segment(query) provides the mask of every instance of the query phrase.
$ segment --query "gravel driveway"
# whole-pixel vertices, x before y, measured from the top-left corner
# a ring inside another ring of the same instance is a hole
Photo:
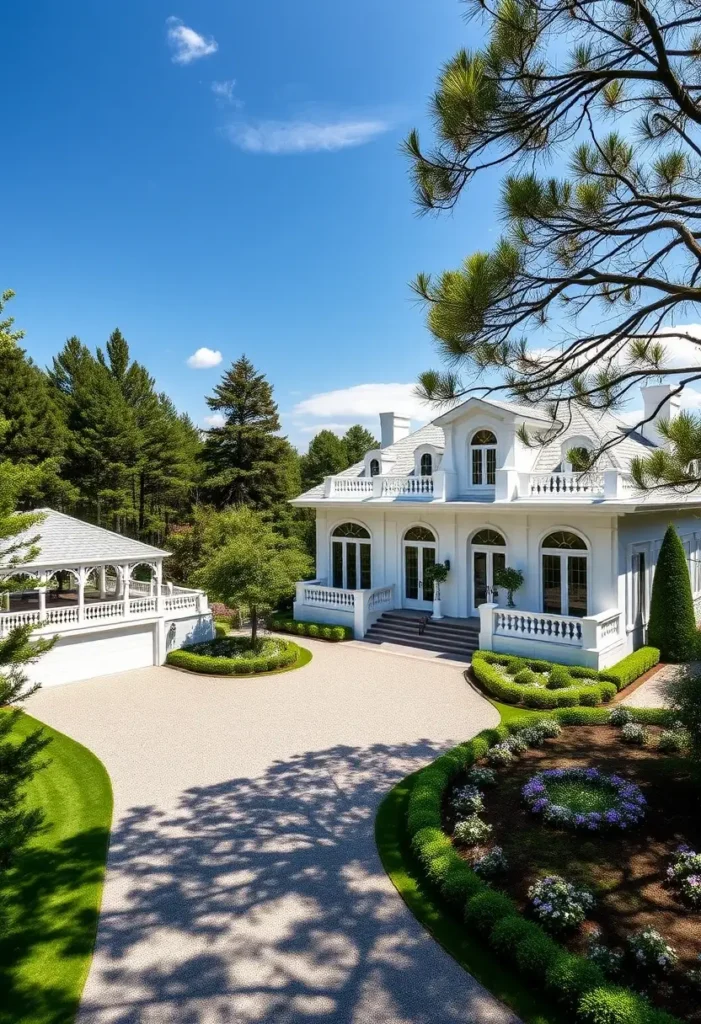
[[[42,690],[30,700],[27,711],[87,745],[105,762],[115,789],[115,818],[97,947],[80,1014],[81,1024],[267,1024],[345,1022],[349,1024],[511,1022],[517,1020],[454,963],[414,920],[384,874],[373,841],[375,807],[393,783],[446,748],[497,722],[497,712],[466,684],[458,667],[350,646],[309,642],[314,660],[300,671],[257,679],[195,677],[166,668],[138,670]]]

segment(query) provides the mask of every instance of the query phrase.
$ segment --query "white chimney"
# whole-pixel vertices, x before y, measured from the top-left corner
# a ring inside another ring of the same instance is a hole
[[[400,416],[392,412],[382,412],[380,415],[381,437],[381,446],[383,449],[408,436],[410,432],[410,419],[406,417]]]
[[[663,446],[667,443],[665,438],[659,433],[658,424],[661,419],[672,420],[680,413],[680,394],[671,394],[675,386],[668,384],[642,387],[641,391],[644,409],[644,420],[653,417],[650,421],[643,424],[640,431],[646,439],[658,446]]]

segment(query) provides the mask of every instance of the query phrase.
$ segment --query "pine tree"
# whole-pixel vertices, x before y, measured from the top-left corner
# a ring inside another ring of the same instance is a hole
[[[343,440],[346,449],[348,461],[348,465],[352,465],[357,462],[363,459],[367,452],[373,450],[378,449],[380,445],[377,439],[365,428],[361,424],[357,424],[350,427],[344,435]]]
[[[48,383],[45,373],[31,361],[18,343],[23,334],[13,330],[13,318],[0,322],[0,420],[3,424],[0,439],[0,460],[9,460],[17,467],[25,470],[23,485],[17,497],[19,507],[26,508],[48,504],[63,508],[71,500],[71,489],[59,477],[67,443],[67,435],[62,414]],[[12,293],[7,292],[0,301],[0,314]]]
[[[696,657],[697,633],[689,572],[684,548],[675,527],[671,525],[667,529],[659,552],[653,580],[648,631],[648,643],[660,649],[661,661],[674,662],[688,661]]]
[[[335,475],[349,466],[348,451],[344,440],[331,431],[326,429],[318,432],[310,442],[307,453],[301,457],[301,465],[302,485],[305,490],[313,487],[322,482],[326,476]]]
[[[472,35],[479,40],[473,50],[461,49],[443,66],[431,101],[434,140],[426,147],[415,130],[406,141],[419,208],[452,211],[482,178],[494,180],[500,231],[489,251],[472,251],[454,270],[418,274],[413,287],[427,309],[427,323],[447,368],[421,375],[421,395],[443,403],[467,395],[503,390],[521,403],[541,403],[549,408],[554,421],[541,440],[568,429],[570,403],[601,410],[619,408],[639,385],[668,372],[680,388],[700,378],[697,332],[684,328],[686,311],[701,304],[701,249],[698,243],[698,211],[701,200],[701,94],[698,83],[701,6],[697,0],[469,0],[470,13],[483,24]]]
[[[44,764],[38,758],[50,741],[41,729],[33,730],[18,742],[11,734],[23,712],[16,706],[39,688],[37,684],[29,685],[23,667],[35,661],[53,646],[54,640],[31,640],[32,626],[23,626],[10,631],[0,642],[0,708],[4,709],[0,715],[0,869],[6,869],[17,854],[42,829],[43,815],[40,810],[27,807],[25,789],[27,783]],[[37,553],[37,544],[40,540],[40,515],[13,515],[13,488],[0,472],[0,481],[5,485],[0,488],[0,568],[19,567]],[[0,595],[12,589],[18,584],[0,575]]]
[[[211,396],[206,399],[211,411],[225,415],[225,424],[210,429],[203,449],[204,479],[203,490],[207,499],[220,508],[230,504],[248,505],[261,509],[269,509],[281,503],[291,496],[292,478],[295,456],[287,439],[279,435],[280,423],[271,385],[244,355],[227,370]]]

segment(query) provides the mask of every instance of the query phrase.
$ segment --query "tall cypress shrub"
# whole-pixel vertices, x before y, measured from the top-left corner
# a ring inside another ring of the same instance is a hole
[[[653,582],[648,633],[649,645],[659,648],[662,661],[681,662],[690,660],[695,656],[697,632],[689,574],[683,545],[674,526],[670,525],[667,529],[659,554]]]

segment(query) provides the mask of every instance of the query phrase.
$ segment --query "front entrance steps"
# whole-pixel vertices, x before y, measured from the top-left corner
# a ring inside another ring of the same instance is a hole
[[[458,661],[470,662],[473,652],[478,648],[479,638],[479,622],[477,618],[467,619],[445,618],[438,620],[433,620],[430,615],[414,611],[396,610],[385,613],[371,625],[364,638],[366,642],[377,644],[387,643],[416,648],[433,652],[439,657],[443,657]]]

